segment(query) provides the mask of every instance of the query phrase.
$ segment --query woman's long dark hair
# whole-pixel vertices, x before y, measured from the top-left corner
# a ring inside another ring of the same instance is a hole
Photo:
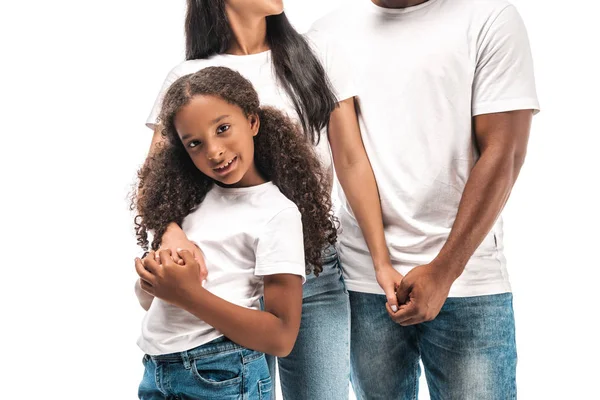
[[[254,161],[261,175],[275,184],[286,197],[296,204],[302,217],[307,274],[311,265],[316,276],[322,269],[322,251],[326,246],[334,244],[336,239],[336,228],[331,212],[331,200],[328,188],[328,177],[324,172],[313,147],[306,137],[299,132],[299,127],[281,112],[273,108],[259,106],[259,98],[251,83],[238,73],[223,67],[209,67],[192,74],[183,76],[173,83],[165,95],[161,112],[162,132],[166,139],[147,161],[138,173],[139,183],[132,199],[132,206],[138,213],[135,220],[138,243],[148,251],[148,231],[152,230],[154,235],[151,247],[155,250],[159,248],[162,237],[169,223],[174,222],[181,225],[183,221],[203,200],[214,182],[198,170],[182,144],[174,125],[174,119],[179,110],[190,102],[193,97],[199,95],[213,95],[241,108],[246,116],[254,114],[259,116],[260,125],[259,132],[254,139]]]
[[[307,42],[293,27],[284,13],[267,17],[267,39],[270,46],[275,73],[279,83],[286,91],[293,103],[304,131],[313,143],[319,143],[320,131],[327,126],[330,115],[337,102],[323,67]],[[188,0],[185,26],[186,46],[186,60],[207,58],[215,54],[225,53],[229,48],[233,36],[225,10],[225,0]]]

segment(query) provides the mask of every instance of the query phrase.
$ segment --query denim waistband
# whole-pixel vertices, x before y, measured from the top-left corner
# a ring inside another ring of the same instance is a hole
[[[317,278],[313,273],[306,276],[307,281],[305,283],[303,287],[303,298],[305,298],[319,294],[334,291],[345,291],[345,287],[343,283],[342,274],[336,248],[334,246],[330,246],[323,250],[322,256],[323,264],[323,269]]]
[[[222,336],[214,340],[192,349],[181,352],[159,355],[148,356],[158,362],[186,362],[186,360],[199,358],[209,356],[216,354],[243,350],[247,350],[247,349],[233,342],[224,336]]]

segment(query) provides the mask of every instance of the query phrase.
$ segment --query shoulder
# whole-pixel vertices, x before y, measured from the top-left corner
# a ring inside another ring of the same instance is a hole
[[[185,75],[191,74],[196,72],[202,69],[213,65],[214,64],[213,60],[209,58],[210,59],[187,60],[180,63],[175,66],[170,70],[169,75],[172,79],[177,79]]]
[[[308,37],[317,36],[320,34],[332,34],[336,32],[349,24],[351,25],[351,18],[356,14],[355,5],[350,5],[343,8],[338,8],[332,11],[315,21],[311,26],[307,34]]]
[[[269,209],[270,219],[275,217],[282,213],[289,216],[296,215],[301,215],[296,204],[289,199],[281,192],[277,186],[274,185],[268,189],[270,190],[264,192],[264,200]]]
[[[506,0],[461,0],[455,1],[444,0],[447,5],[455,7],[469,13],[472,17],[481,21],[487,21],[495,19],[499,15],[506,9],[514,9],[512,3]]]

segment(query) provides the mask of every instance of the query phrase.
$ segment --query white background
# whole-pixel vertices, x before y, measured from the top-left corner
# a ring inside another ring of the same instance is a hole
[[[140,253],[135,243],[126,197],[149,144],[152,133],[143,125],[159,88],[169,69],[183,59],[183,0],[34,1],[3,1],[0,6],[0,96],[1,246],[3,263],[0,275],[0,369],[2,398],[134,399],[142,371],[140,350],[135,345],[142,315],[132,291],[135,278],[132,259]],[[594,1],[513,0],[528,26],[535,62],[538,91],[543,111],[534,120],[527,161],[505,212],[506,248],[514,294],[519,357],[518,386],[520,399],[589,399],[597,388],[600,334],[593,329],[599,313],[600,163],[598,124],[600,8]],[[345,1],[341,0],[287,0],[286,12],[299,31],[306,31],[312,21]],[[394,370],[382,371],[382,380]]]

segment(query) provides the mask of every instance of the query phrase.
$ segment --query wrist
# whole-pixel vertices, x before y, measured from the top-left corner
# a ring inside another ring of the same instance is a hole
[[[387,260],[373,261],[373,266],[375,271],[378,272],[384,271],[388,269],[394,269],[390,260],[388,258]]]
[[[466,263],[464,263],[451,257],[445,257],[440,253],[430,264],[441,274],[452,283],[461,275],[464,270]]]

